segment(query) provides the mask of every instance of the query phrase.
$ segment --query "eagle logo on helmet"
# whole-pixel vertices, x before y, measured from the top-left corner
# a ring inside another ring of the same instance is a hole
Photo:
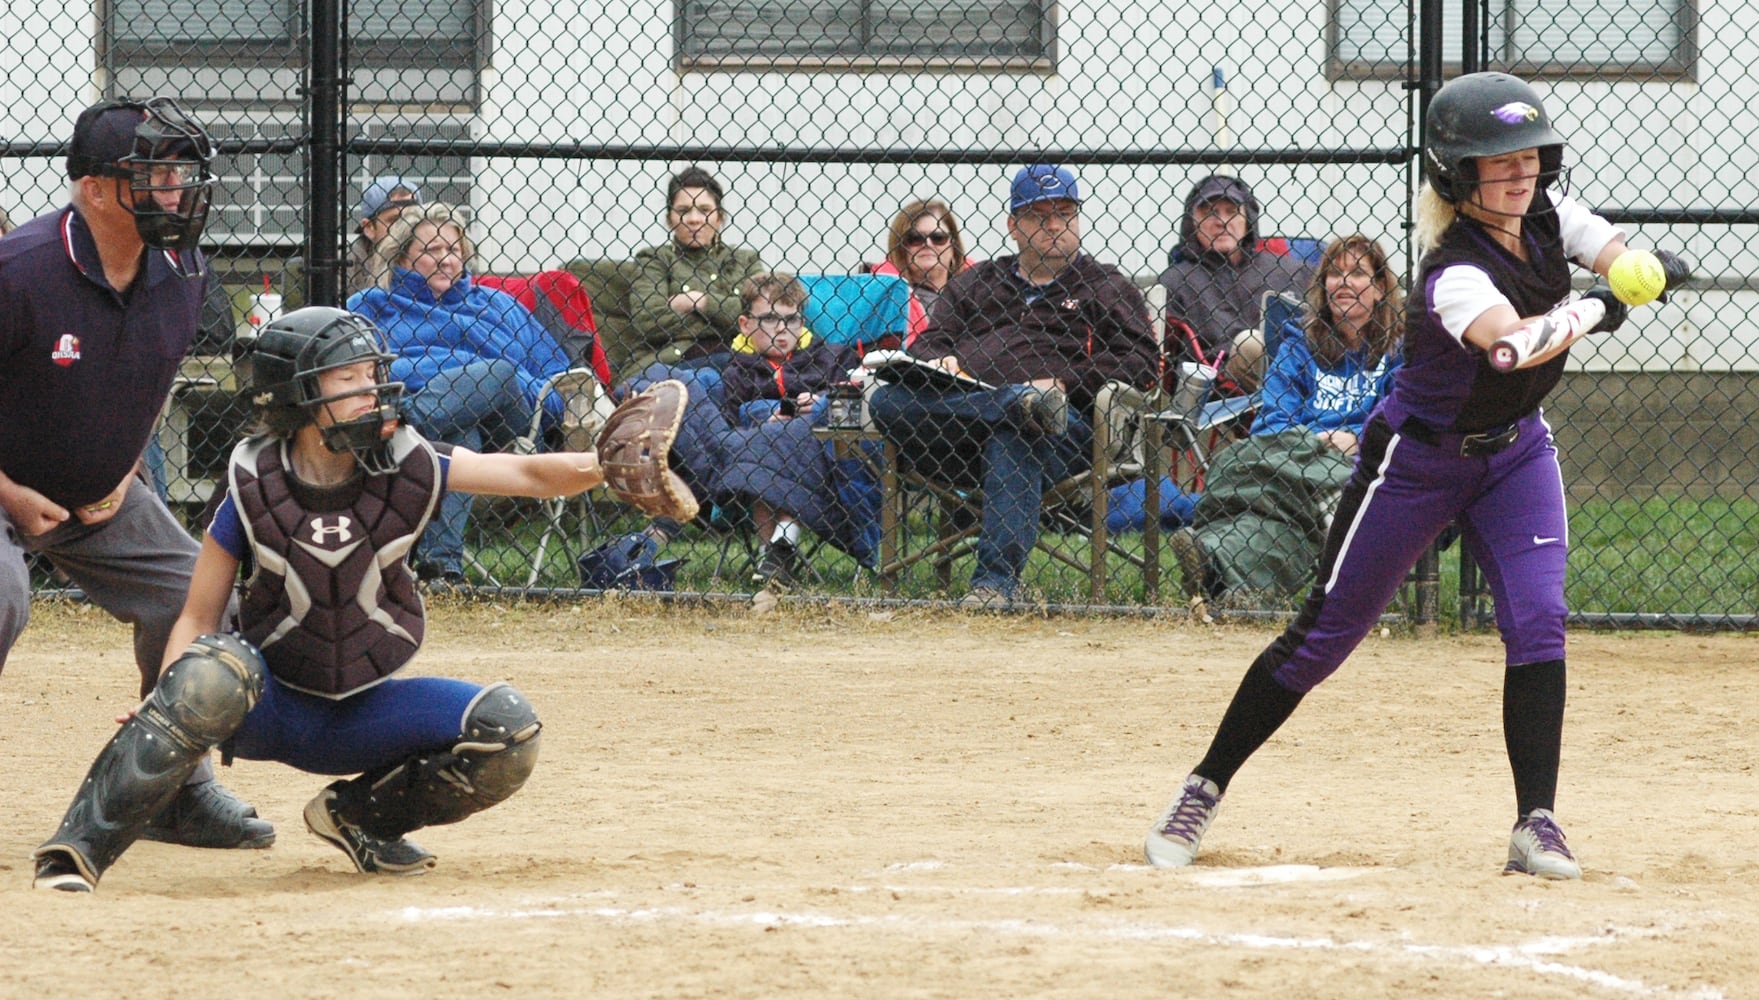
[[[1540,112],[1536,107],[1521,101],[1514,101],[1500,106],[1492,111],[1492,115],[1500,121],[1512,125],[1539,120]]]

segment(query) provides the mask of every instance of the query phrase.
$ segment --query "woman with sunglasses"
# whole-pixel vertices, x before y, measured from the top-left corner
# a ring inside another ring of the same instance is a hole
[[[890,225],[886,260],[873,267],[873,274],[902,276],[912,287],[905,347],[909,345],[927,325],[929,312],[948,281],[969,265],[958,224],[948,205],[938,200],[916,200],[904,206],[895,216]]]

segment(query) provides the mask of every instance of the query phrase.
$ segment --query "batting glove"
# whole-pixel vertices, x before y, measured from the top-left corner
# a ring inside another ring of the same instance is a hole
[[[1602,320],[1587,332],[1591,334],[1616,331],[1622,326],[1628,315],[1629,307],[1619,300],[1602,278],[1582,294],[1584,299],[1596,299],[1605,306],[1605,314]]]
[[[1667,303],[1669,292],[1684,285],[1692,276],[1692,269],[1689,261],[1671,251],[1659,250],[1654,252],[1654,256],[1661,262],[1666,277],[1663,291],[1656,300],[1661,303]]]

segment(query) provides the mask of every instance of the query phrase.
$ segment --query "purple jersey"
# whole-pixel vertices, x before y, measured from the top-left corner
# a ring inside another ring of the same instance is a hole
[[[1549,193],[1539,192],[1520,229],[1528,257],[1524,261],[1495,241],[1481,224],[1455,224],[1444,233],[1439,245],[1424,257],[1408,304],[1403,367],[1397,374],[1385,410],[1392,426],[1398,428],[1413,417],[1433,430],[1471,433],[1508,426],[1535,412],[1563,373],[1567,351],[1539,366],[1503,373],[1493,370],[1483,349],[1463,342],[1464,328],[1490,307],[1507,303],[1522,317],[1542,316],[1569,296],[1571,278],[1566,255],[1587,266],[1619,231],[1566,196],[1558,198],[1555,211]]]

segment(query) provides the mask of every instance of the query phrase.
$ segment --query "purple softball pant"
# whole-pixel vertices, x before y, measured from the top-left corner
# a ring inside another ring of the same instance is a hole
[[[1458,435],[1440,435],[1430,444],[1393,431],[1383,416],[1372,419],[1366,428],[1356,470],[1344,492],[1321,557],[1315,586],[1297,617],[1269,648],[1274,679],[1289,690],[1307,692],[1333,673],[1371,629],[1423,551],[1452,521],[1460,522],[1462,543],[1482,569],[1491,590],[1508,666],[1565,658],[1564,583],[1568,540],[1563,488],[1556,448],[1540,412],[1522,419],[1515,443],[1494,455],[1463,457]]]

